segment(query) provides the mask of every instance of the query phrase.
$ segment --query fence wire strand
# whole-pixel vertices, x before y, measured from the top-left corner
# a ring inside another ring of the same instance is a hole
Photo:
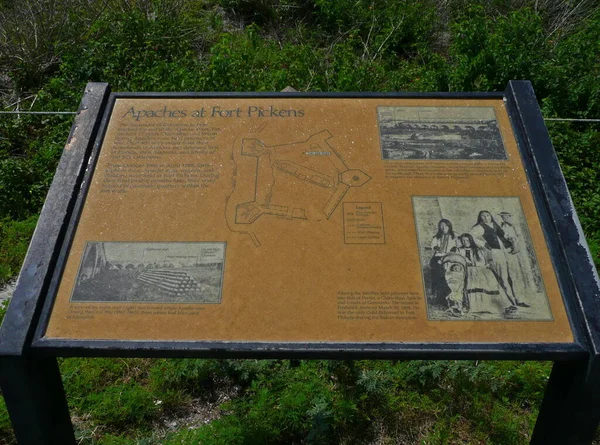
[[[74,115],[78,112],[66,111],[57,111],[53,112],[39,111],[0,111],[0,114],[15,115]],[[581,122],[600,123],[600,119],[569,118],[544,118],[545,121],[554,121],[577,122]]]
[[[64,111],[53,112],[37,111],[26,111],[28,112],[20,111],[0,111],[0,114],[17,115],[22,115],[20,114],[27,115],[74,115],[78,113],[76,112]]]

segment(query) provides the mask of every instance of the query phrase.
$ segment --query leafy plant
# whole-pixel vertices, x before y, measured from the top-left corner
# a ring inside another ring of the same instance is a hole
[[[37,216],[34,215],[23,221],[12,221],[6,218],[0,221],[0,286],[16,275],[20,269],[22,263],[26,254],[29,243],[37,222]]]

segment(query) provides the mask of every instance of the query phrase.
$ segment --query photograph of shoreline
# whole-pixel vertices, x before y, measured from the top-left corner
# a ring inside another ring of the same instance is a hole
[[[382,156],[384,160],[432,159],[441,160],[505,160],[507,157],[493,107],[387,107],[381,106],[377,108]]]

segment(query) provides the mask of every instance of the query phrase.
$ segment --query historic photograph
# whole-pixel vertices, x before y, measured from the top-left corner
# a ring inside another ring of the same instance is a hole
[[[416,160],[423,159],[446,160],[505,160],[507,157],[493,107],[464,107],[450,106],[446,107],[394,106],[381,106],[377,108],[382,156],[383,160]]]
[[[157,303],[220,303],[225,253],[225,242],[191,242],[187,243],[167,242],[87,242],[80,264],[71,300],[77,302],[134,302]]]
[[[515,197],[412,197],[420,256],[429,320],[459,319],[467,320],[551,320],[552,316],[527,224],[519,199]]]

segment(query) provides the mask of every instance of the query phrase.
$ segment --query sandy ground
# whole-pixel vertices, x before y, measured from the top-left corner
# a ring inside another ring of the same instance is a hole
[[[9,298],[11,298],[13,292],[16,284],[16,279],[13,279],[10,281],[5,285],[1,287],[0,288],[0,301],[3,301]]]

